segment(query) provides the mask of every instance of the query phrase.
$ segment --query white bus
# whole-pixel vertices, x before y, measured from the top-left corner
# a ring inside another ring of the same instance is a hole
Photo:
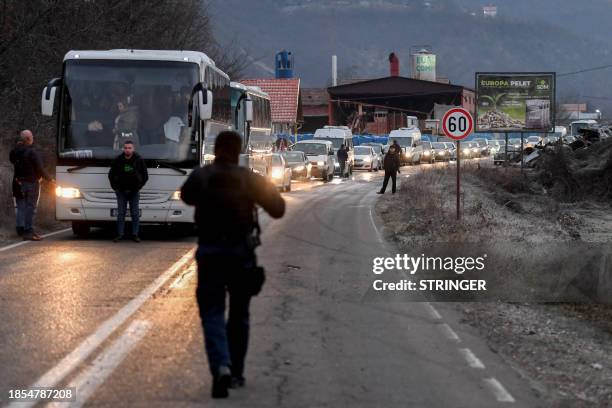
[[[234,129],[242,136],[243,144],[243,151],[241,157],[241,164],[264,176],[268,175],[271,167],[271,156],[274,149],[275,139],[272,132],[270,97],[258,87],[244,85],[236,82],[231,82],[231,101],[234,114]]]
[[[229,77],[215,66],[215,62],[200,52],[186,51],[126,50],[70,51],[65,55],[61,77],[50,81],[43,91],[41,106],[43,115],[51,116],[57,104],[57,116],[56,219],[71,222],[74,233],[80,236],[87,235],[90,227],[115,221],[117,209],[115,195],[110,186],[107,175],[111,161],[120,154],[123,142],[128,139],[135,143],[136,150],[146,161],[150,179],[140,194],[141,222],[160,224],[188,224],[193,222],[193,209],[180,201],[180,188],[193,168],[203,163],[207,142],[215,137],[220,131],[232,129],[232,116]]]

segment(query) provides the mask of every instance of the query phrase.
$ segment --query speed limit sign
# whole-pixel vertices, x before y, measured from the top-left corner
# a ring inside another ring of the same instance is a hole
[[[444,134],[448,137],[454,140],[460,140],[465,138],[473,131],[474,125],[472,115],[466,109],[460,108],[453,108],[446,112],[443,118],[442,123]]]

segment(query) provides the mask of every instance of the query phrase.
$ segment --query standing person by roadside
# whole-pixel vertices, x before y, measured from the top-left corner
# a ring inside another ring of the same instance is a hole
[[[400,170],[400,164],[399,155],[396,150],[396,149],[392,144],[389,148],[387,153],[384,158],[383,164],[385,172],[384,178],[383,185],[381,189],[377,194],[384,194],[388,183],[390,177],[392,180],[392,194],[395,194],[396,190],[396,177]]]
[[[41,158],[33,146],[34,140],[33,133],[29,130],[23,130],[20,134],[20,138],[18,144],[10,153],[10,162],[14,165],[13,194],[16,200],[17,211],[16,212],[16,225],[17,233],[25,240],[39,241],[43,238],[33,231],[33,220],[37,208],[40,192],[40,180],[44,179],[50,182],[54,182],[53,178],[47,173],[43,166]]]
[[[130,208],[130,213],[132,221],[132,240],[136,242],[140,242],[139,234],[139,193],[148,180],[148,174],[146,164],[140,155],[135,152],[133,141],[128,140],[123,143],[123,153],[116,157],[113,161],[108,175],[111,186],[116,194],[118,207],[117,214],[117,237],[112,241],[117,242],[124,238],[125,220],[128,203]]]
[[[198,249],[196,255],[198,266],[198,281],[196,294],[205,340],[205,346],[212,378],[212,398],[226,398],[230,387],[235,388],[245,386],[244,363],[247,351],[249,332],[249,305],[251,297],[259,292],[264,278],[263,269],[257,267],[255,249],[259,242],[259,226],[256,215],[256,205],[260,206],[274,218],[281,218],[285,211],[285,203],[275,186],[266,179],[238,165],[238,158],[241,151],[241,138],[236,132],[224,131],[217,136],[215,144],[215,160],[213,164],[194,170],[181,189],[181,196],[184,202],[195,207],[195,219],[199,233]],[[229,313],[227,323],[225,319],[225,292],[229,292]]]
[[[338,150],[337,154],[337,158],[340,166],[340,173],[341,177],[345,177],[345,174],[346,164],[348,160],[348,153],[346,148],[344,144],[342,144]],[[348,171],[346,176],[347,178],[348,176]]]

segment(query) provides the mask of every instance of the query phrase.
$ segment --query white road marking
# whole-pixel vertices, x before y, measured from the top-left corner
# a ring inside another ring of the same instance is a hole
[[[192,278],[195,276],[196,267],[196,263],[194,262],[189,265],[189,266],[184,273],[180,274],[174,281],[170,286],[170,289],[184,289]]]
[[[22,241],[3,247],[0,248],[0,252],[4,251],[30,243],[34,242],[35,241]],[[71,231],[71,228],[67,228],[60,230],[56,231],[42,235],[43,238],[47,238],[56,235],[70,231]]]
[[[56,408],[63,407],[80,408],[93,395],[97,388],[105,382],[105,381],[144,337],[152,326],[150,322],[142,320],[135,320],[130,325],[118,339],[106,349],[76,378],[69,383],[66,388],[76,388],[76,401],[72,402],[59,402],[47,404],[47,408]]]
[[[493,378],[486,378],[488,379],[483,379],[483,381],[487,387],[491,390],[495,397],[498,402],[504,402],[513,403],[516,401],[512,396],[503,386],[497,379]]]
[[[432,305],[428,302],[424,302],[424,307],[425,307],[432,318],[437,320],[442,319],[441,315],[439,313],[434,307],[433,305]]]
[[[56,365],[40,377],[30,388],[41,387],[52,387],[56,385],[60,382],[86,359],[121,325],[125,322],[156,292],[175,274],[191,261],[194,250],[192,249],[185,254],[174,264],[164,272],[152,283],[114,315],[107,320],[98,327],[95,332],[88,337]],[[25,402],[15,402],[8,405],[9,408],[21,408],[34,406],[38,401]]]
[[[469,348],[461,348],[463,349],[459,349],[459,351],[463,356],[471,368],[482,369],[486,368],[485,367],[484,365]]]
[[[459,342],[460,340],[459,336],[456,333],[448,324],[444,323],[443,324],[439,324],[438,326],[445,336],[450,340]]]
[[[376,233],[377,239],[380,243],[384,243],[384,241],[378,228],[377,227],[376,223],[375,223],[372,211],[372,207],[370,205],[369,214],[370,220]]]

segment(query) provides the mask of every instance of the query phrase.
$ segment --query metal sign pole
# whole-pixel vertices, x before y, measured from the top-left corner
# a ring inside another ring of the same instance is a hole
[[[461,153],[460,146],[460,140],[457,140],[456,145],[457,143],[457,156],[456,161],[457,165],[456,174],[456,212],[457,220],[460,220],[460,157]]]
[[[525,133],[521,132],[521,172],[524,172],[524,134]]]
[[[505,132],[505,146],[504,163],[504,167],[507,167],[508,163],[508,134],[509,133]]]

